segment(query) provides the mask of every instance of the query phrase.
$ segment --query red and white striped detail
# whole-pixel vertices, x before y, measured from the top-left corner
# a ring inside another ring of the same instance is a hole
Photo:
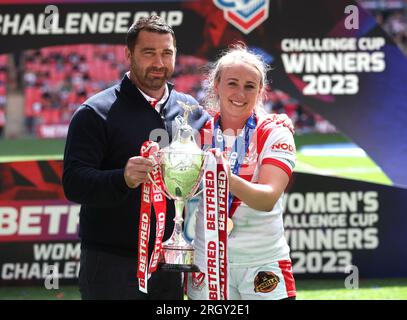
[[[287,297],[292,297],[296,296],[296,288],[294,279],[293,275],[292,264],[290,260],[282,260],[277,263],[279,263],[279,267],[282,273],[284,280],[286,288]]]

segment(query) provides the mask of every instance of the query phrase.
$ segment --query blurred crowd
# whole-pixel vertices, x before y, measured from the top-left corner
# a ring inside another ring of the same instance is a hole
[[[404,53],[407,56],[407,22],[406,15],[401,11],[396,11],[387,14],[382,12],[377,12],[375,16],[377,21],[383,28],[393,39],[395,42]]]
[[[378,24],[390,35],[403,52],[407,55],[407,0],[358,0],[359,4],[374,15]]]
[[[28,135],[36,135],[42,137],[60,137],[64,135],[73,112],[90,96],[117,82],[126,70],[126,65],[122,46],[104,45],[74,45],[70,46],[60,46],[26,51],[23,58],[24,70],[23,76],[25,103],[25,116]]]

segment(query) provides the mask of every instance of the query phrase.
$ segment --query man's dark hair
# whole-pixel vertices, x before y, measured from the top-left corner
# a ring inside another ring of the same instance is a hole
[[[163,34],[171,34],[173,38],[174,47],[176,47],[176,41],[175,34],[172,28],[162,19],[158,15],[153,15],[147,18],[141,18],[130,27],[127,33],[126,40],[126,44],[129,50],[133,52],[135,44],[136,44],[139,33],[144,30],[145,31]]]

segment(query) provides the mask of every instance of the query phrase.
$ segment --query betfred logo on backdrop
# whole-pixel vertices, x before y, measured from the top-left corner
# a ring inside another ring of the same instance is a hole
[[[78,232],[80,205],[71,203],[66,200],[45,200],[37,201],[0,201],[0,243],[11,242],[40,241],[42,242],[56,240],[60,241],[71,240],[78,240]]]
[[[214,4],[219,8],[224,11],[224,16],[227,21],[237,28],[243,33],[248,34],[262,23],[268,18],[269,8],[269,0],[214,0]]]

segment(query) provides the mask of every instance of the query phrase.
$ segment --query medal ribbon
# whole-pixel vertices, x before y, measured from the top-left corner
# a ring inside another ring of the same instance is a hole
[[[240,169],[244,161],[245,156],[248,151],[250,143],[254,134],[257,123],[256,117],[253,112],[247,120],[243,130],[241,132],[236,138],[230,156],[229,161],[231,168],[231,172],[236,175],[239,175]],[[224,138],[222,132],[220,128],[220,114],[214,125],[212,141],[212,148],[218,148],[222,151],[226,150],[225,149],[225,145]],[[230,209],[233,201],[234,196],[229,193],[229,199],[228,203],[229,213],[232,214]]]

